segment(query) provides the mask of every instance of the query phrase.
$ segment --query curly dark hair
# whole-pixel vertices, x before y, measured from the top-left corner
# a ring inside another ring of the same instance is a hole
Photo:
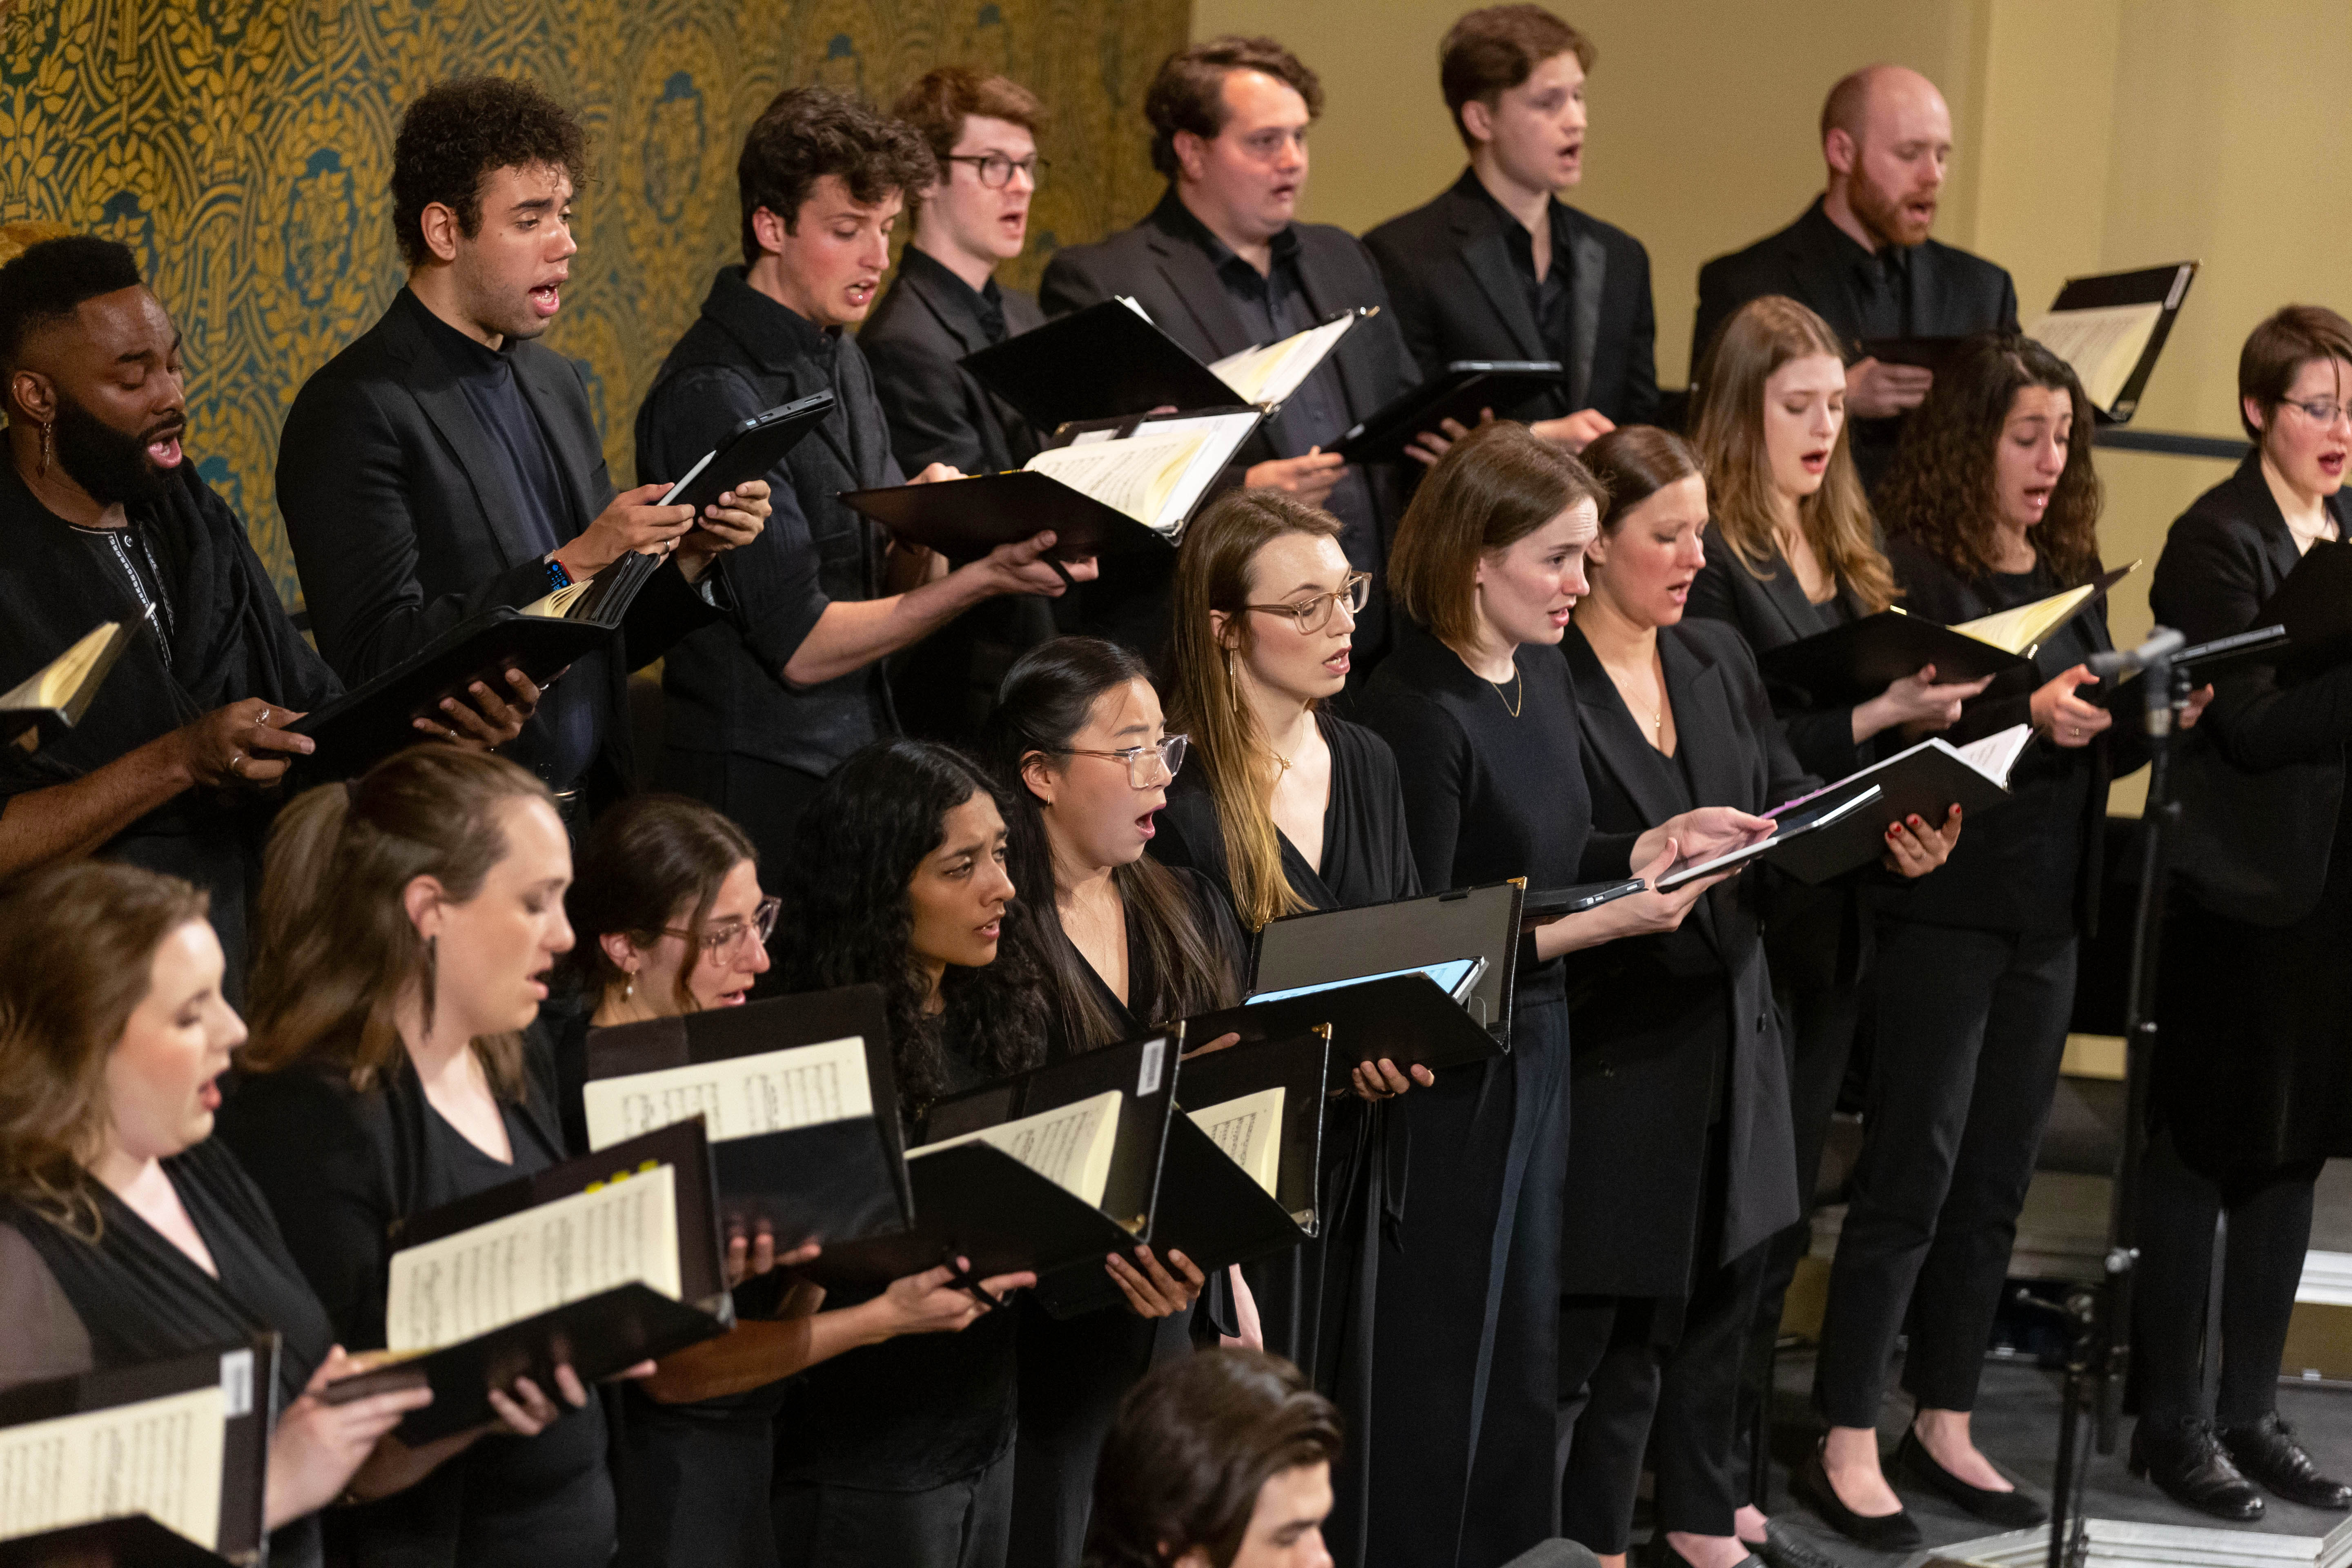
[[[774,945],[786,991],[799,992],[877,983],[886,993],[901,1110],[910,1122],[947,1089],[946,1053],[950,1045],[993,1077],[1026,1070],[1045,1061],[1045,1016],[1041,969],[1007,920],[995,963],[981,969],[950,967],[943,982],[944,1013],[924,1014],[929,982],[908,949],[913,927],[908,889],[921,860],[943,842],[945,815],[981,793],[1005,803],[977,766],[951,748],[933,742],[892,739],[866,746],[834,773],[803,815],[782,883],[782,913]]]
[[[1318,77],[1283,45],[1271,37],[1226,35],[1195,43],[1164,59],[1147,91],[1143,112],[1153,132],[1150,152],[1154,169],[1172,180],[1179,169],[1173,137],[1181,131],[1209,140],[1220,135],[1229,116],[1223,96],[1224,78],[1236,68],[1258,71],[1293,88],[1305,101],[1310,121],[1319,118],[1325,100]]]
[[[1983,577],[1996,570],[1996,450],[2016,393],[2030,387],[2064,391],[2073,407],[2073,426],[2066,462],[2034,534],[2035,549],[2063,586],[2076,586],[2095,576],[2100,567],[2096,530],[2104,497],[2092,458],[2094,412],[2077,376],[2067,363],[2035,341],[2014,332],[1983,334],[1970,340],[1936,376],[1931,392],[1906,425],[1896,459],[1874,500],[1888,536],[1909,538],[1966,577]]]
[[[916,128],[885,115],[872,106],[822,86],[787,89],[772,100],[748,132],[738,164],[743,254],[748,267],[762,254],[753,226],[754,214],[763,208],[781,218],[787,233],[795,233],[799,213],[818,182],[827,176],[839,177],[856,202],[873,205],[898,193],[912,199],[936,177],[940,164]]]
[[[393,220],[404,259],[414,268],[432,258],[421,230],[424,208],[437,202],[454,210],[466,237],[479,232],[481,186],[484,177],[500,168],[561,167],[577,192],[589,179],[586,132],[576,116],[530,81],[487,76],[457,79],[432,85],[404,112],[394,146]]]

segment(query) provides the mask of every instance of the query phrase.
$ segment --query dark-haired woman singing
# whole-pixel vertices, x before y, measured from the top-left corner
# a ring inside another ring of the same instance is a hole
[[[1895,1342],[1910,1316],[1903,1382],[1918,1405],[1900,1455],[1918,1483],[2003,1528],[2025,1528],[2045,1514],[1972,1443],[1969,1420],[2015,1231],[2058,1073],[2073,1004],[2078,936],[2095,926],[2106,796],[2112,774],[2145,759],[2136,730],[2110,731],[2111,714],[2077,693],[2091,679],[2084,660],[2109,646],[2103,606],[2077,613],[2042,640],[2032,662],[2042,683],[2029,694],[1976,699],[1953,731],[1958,742],[2030,723],[2035,734],[2010,773],[2011,799],[1971,828],[1946,868],[1884,905],[1876,929],[1878,973],[1901,981],[1876,986],[1875,1053],[1861,1153],[1832,1272],[1814,1397],[1831,1429],[1797,1479],[1822,1517],[1856,1542],[1890,1551],[1918,1543],[1921,1536],[1883,1474],[1875,1430]],[[2042,599],[2095,577],[2100,488],[2092,466],[2091,408],[2071,368],[2032,341],[2011,335],[1977,339],[1943,372],[1911,423],[1881,498],[1895,572],[1913,611],[1949,625]]]

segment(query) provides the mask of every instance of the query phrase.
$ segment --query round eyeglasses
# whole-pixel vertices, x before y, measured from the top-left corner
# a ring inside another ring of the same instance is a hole
[[[2352,417],[2352,405],[2330,401],[2298,402],[2290,400],[2284,405],[2295,407],[2313,424],[2322,428],[2332,428],[2339,419]]]
[[[755,936],[759,944],[765,944],[773,931],[781,910],[781,897],[772,895],[763,899],[749,921],[732,921],[707,929],[700,933],[699,945],[705,953],[716,957],[726,952],[739,948],[746,935]],[[662,933],[690,941],[695,940],[695,932],[673,928],[662,928]]]
[[[1289,603],[1244,605],[1243,609],[1291,616],[1302,634],[1312,634],[1322,630],[1328,624],[1335,605],[1344,605],[1352,621],[1362,613],[1367,604],[1372,574],[1366,572],[1351,572],[1339,589]]]
[[[1171,734],[1153,745],[1131,747],[1115,751],[1068,750],[1065,755],[1095,757],[1124,763],[1131,787],[1144,790],[1171,783],[1181,766],[1190,742],[1186,734]]]
[[[1002,188],[1010,184],[1015,170],[1026,174],[1032,190],[1041,187],[1048,163],[1046,160],[1035,155],[1017,161],[1003,153],[989,153],[982,155],[950,155],[945,161],[974,165],[982,185],[991,188]]]

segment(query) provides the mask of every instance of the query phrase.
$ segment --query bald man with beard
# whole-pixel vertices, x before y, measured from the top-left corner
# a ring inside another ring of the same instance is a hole
[[[1929,237],[1952,149],[1951,116],[1941,94],[1928,79],[1905,67],[1869,66],[1841,79],[1825,99],[1820,123],[1827,188],[1791,226],[1740,251],[1716,258],[1701,268],[1692,349],[1695,383],[1706,348],[1721,324],[1750,300],[1774,294],[1796,299],[1820,314],[1848,346],[1847,413],[1852,422],[1853,455],[1866,485],[1874,487],[1892,458],[1905,415],[1923,400],[1933,380],[1927,370],[1863,356],[1857,345],[1865,339],[1954,337],[2018,326],[2016,293],[2006,269]]]

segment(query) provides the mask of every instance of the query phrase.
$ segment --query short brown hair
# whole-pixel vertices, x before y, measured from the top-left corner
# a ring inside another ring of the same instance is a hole
[[[2287,305],[2257,325],[2242,347],[2238,370],[2241,422],[2249,437],[2259,443],[2273,412],[2283,403],[2304,365],[2314,360],[2338,359],[2352,360],[2352,323],[2335,310],[2320,306]],[[2261,425],[2247,417],[2243,405],[2251,399],[2265,412]]]
[[[1217,1349],[1182,1357],[1158,1367],[1126,1394],[1101,1449],[1093,1511],[1082,1561],[1086,1568],[1163,1568],[1198,1549],[1218,1568],[1230,1566],[1244,1543],[1259,1494],[1268,1481],[1288,1470],[1336,1461],[1342,1442],[1339,1412],[1292,1363],[1264,1351]]]
[[[1397,529],[1388,568],[1391,596],[1407,616],[1448,645],[1465,645],[1475,634],[1474,592],[1477,562],[1484,553],[1507,548],[1580,502],[1606,505],[1605,492],[1579,459],[1533,435],[1523,423],[1498,420],[1480,426],[1456,442],[1423,479]]]
[[[172,931],[206,917],[207,895],[186,882],[124,864],[76,860],[37,869],[11,882],[0,902],[0,1197],[12,1199],[85,1239],[97,1239],[100,1215],[83,1167],[108,1129],[106,1065],[131,1016],[149,993],[153,955]]]
[[[771,101],[747,133],[738,164],[742,248],[746,266],[756,263],[761,252],[752,219],[762,207],[781,218],[787,233],[795,233],[800,210],[819,181],[829,176],[840,178],[854,201],[871,205],[897,193],[912,199],[931,181],[938,165],[915,128],[885,116],[870,105],[818,85],[784,89]]]
[[[969,66],[950,65],[935,68],[913,83],[893,106],[892,115],[911,127],[926,142],[939,164],[938,176],[944,180],[950,172],[947,161],[963,132],[965,120],[973,117],[995,119],[1017,125],[1037,136],[1046,121],[1043,104],[1031,90],[1002,74],[984,74]]]
[[[1538,64],[1562,54],[1573,54],[1588,74],[1597,59],[1597,49],[1587,37],[1546,8],[1530,3],[1489,6],[1465,14],[1452,26],[1440,44],[1440,80],[1444,100],[1465,147],[1473,143],[1461,112],[1465,105],[1475,100],[1492,106],[1502,92],[1522,85]]]
[[[1579,458],[1608,494],[1600,520],[1603,533],[1612,532],[1631,512],[1659,491],[1687,478],[1705,478],[1696,453],[1679,436],[1653,426],[1626,426],[1610,431],[1585,447]]]
[[[1155,170],[1172,180],[1179,169],[1173,138],[1181,131],[1209,140],[1220,134],[1229,116],[1222,94],[1225,76],[1236,69],[1256,70],[1290,87],[1304,98],[1310,120],[1319,118],[1324,101],[1319,78],[1284,46],[1271,37],[1225,35],[1194,44],[1170,56],[1161,65],[1147,92],[1143,111],[1154,132],[1150,153]]]
[[[480,187],[486,176],[501,168],[561,167],[577,192],[589,176],[586,132],[575,115],[530,81],[486,76],[451,79],[430,86],[403,114],[394,140],[392,174],[393,222],[404,261],[415,268],[432,258],[422,232],[423,209],[436,203],[450,207],[468,238],[480,230]]]
[[[668,1003],[679,1014],[698,1010],[690,981],[703,956],[701,940],[708,917],[723,883],[740,864],[757,861],[757,849],[735,822],[705,803],[673,794],[635,795],[598,816],[581,851],[574,879],[565,894],[566,912],[576,940],[565,963],[593,994],[629,978],[601,945],[604,935],[623,935],[641,949],[652,946],[681,921],[688,942]]]

